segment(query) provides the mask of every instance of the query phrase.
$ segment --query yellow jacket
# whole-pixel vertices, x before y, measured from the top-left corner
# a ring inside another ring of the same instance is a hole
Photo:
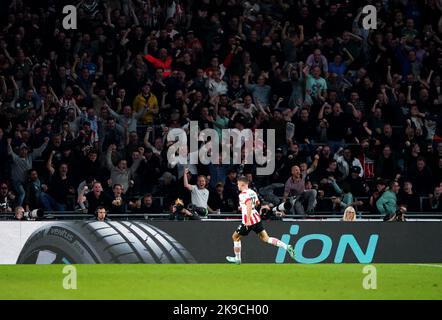
[[[153,124],[154,120],[159,111],[158,101],[155,95],[151,93],[150,92],[150,96],[147,102],[148,108],[144,115],[140,120],[141,123],[145,125],[149,125]],[[133,102],[133,111],[138,112],[146,107],[146,99],[142,94],[138,94],[135,98]]]

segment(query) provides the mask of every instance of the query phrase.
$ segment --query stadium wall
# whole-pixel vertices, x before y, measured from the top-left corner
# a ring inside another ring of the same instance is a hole
[[[52,222],[0,222],[0,264],[33,263],[225,263],[225,255],[232,255],[233,249],[231,235],[238,225],[238,222],[220,221],[165,221],[161,222],[127,221],[92,222],[82,221],[54,221]],[[269,221],[264,223],[269,235],[280,238],[284,242],[294,245],[298,263],[442,263],[442,222],[424,222],[426,221],[398,223],[360,222],[351,223],[337,222],[291,222]],[[252,233],[242,241],[242,255],[244,263],[293,263],[285,251],[263,243]]]

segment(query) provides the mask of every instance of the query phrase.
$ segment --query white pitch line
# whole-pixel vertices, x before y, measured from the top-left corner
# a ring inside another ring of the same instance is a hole
[[[442,268],[442,265],[428,264],[411,264],[409,265],[421,266],[434,267],[438,268]]]

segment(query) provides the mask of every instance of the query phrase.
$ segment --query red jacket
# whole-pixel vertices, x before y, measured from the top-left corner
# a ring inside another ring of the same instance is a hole
[[[156,68],[163,68],[164,70],[164,76],[167,77],[170,75],[172,70],[171,67],[173,59],[172,56],[167,56],[166,60],[164,61],[154,57],[154,56],[148,54],[143,57],[147,60]]]

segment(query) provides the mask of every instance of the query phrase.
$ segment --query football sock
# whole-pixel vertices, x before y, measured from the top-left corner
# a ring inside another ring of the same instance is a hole
[[[287,250],[287,244],[286,244],[278,239],[273,237],[269,237],[268,241],[267,239],[267,243],[268,243],[275,246],[283,248],[286,250]]]
[[[241,241],[234,241],[234,249],[235,257],[237,260],[241,260]]]

